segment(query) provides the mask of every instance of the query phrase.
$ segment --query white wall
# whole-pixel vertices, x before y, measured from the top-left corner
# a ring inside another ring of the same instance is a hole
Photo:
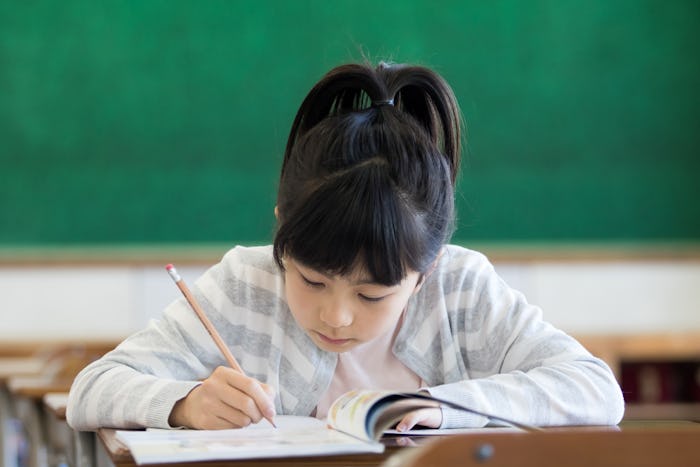
[[[0,268],[0,339],[26,339],[97,338],[120,338],[143,327],[152,317],[157,317],[168,303],[182,295],[162,265],[154,266],[122,266],[100,267],[79,266],[69,267],[36,267]],[[178,272],[188,282],[192,282],[206,269],[202,267],[179,267]]]
[[[495,267],[513,288],[524,292],[530,302],[539,305],[543,310],[546,319],[567,332],[579,334],[683,332],[700,330],[700,262],[631,262],[502,264]]]
[[[544,262],[496,262],[496,269],[511,286],[525,293],[530,302],[542,306],[547,320],[568,332],[579,334],[651,332],[679,332],[700,330],[700,261],[634,261],[623,262]],[[181,296],[179,291],[160,264],[151,266],[69,267],[41,266],[0,267],[0,340],[82,338],[121,338],[144,326],[150,318],[158,316],[167,303]],[[180,273],[190,284],[205,270],[205,266],[178,267]]]

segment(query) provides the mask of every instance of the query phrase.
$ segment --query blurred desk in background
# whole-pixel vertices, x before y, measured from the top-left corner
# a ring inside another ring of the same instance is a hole
[[[62,459],[52,457],[54,453],[50,448],[48,427],[45,422],[45,414],[43,404],[43,399],[46,394],[52,392],[68,392],[73,378],[61,378],[57,379],[40,375],[32,377],[15,377],[8,380],[7,385],[15,414],[23,429],[27,444],[27,466],[32,467],[57,466],[61,464]]]
[[[0,358],[0,456],[5,467],[21,466],[38,467],[49,465],[60,465],[63,454],[56,449],[59,445],[49,445],[48,427],[43,398],[48,393],[64,393],[68,391],[76,374],[85,366],[113,348],[118,342],[111,340],[100,341],[20,342],[9,343],[4,342],[0,349],[0,355],[12,355]]]
[[[700,422],[700,331],[680,333],[587,335],[576,336],[579,341],[592,353],[607,362],[615,374],[625,396],[626,403],[625,420],[687,420]]]

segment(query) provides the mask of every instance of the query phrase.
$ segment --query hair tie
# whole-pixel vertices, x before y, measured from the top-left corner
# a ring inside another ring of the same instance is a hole
[[[391,99],[373,101],[372,106],[374,107],[378,107],[386,105],[389,106],[394,106],[394,100],[393,98]]]

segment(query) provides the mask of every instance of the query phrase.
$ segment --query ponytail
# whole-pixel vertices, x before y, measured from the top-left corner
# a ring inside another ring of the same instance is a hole
[[[397,109],[412,116],[428,134],[434,143],[447,160],[451,168],[452,180],[454,185],[459,168],[461,147],[461,120],[456,98],[451,88],[440,75],[424,67],[399,65],[389,66],[380,64],[376,71],[381,75],[385,75],[388,85],[389,95],[393,97]]]
[[[277,202],[279,220],[274,245],[275,260],[283,269],[283,255],[289,255],[317,270],[345,275],[359,265],[367,270],[377,283],[397,284],[409,269],[420,272],[426,271],[452,233],[454,220],[454,187],[459,169],[460,153],[460,114],[455,97],[449,85],[436,73],[424,67],[380,63],[376,68],[359,64],[342,65],[328,72],[311,90],[301,104],[291,128],[283,160]]]
[[[347,64],[332,69],[312,88],[302,103],[293,122],[285,151],[282,168],[283,173],[294,145],[304,134],[325,118],[350,112],[358,112],[371,107],[378,109],[387,106],[414,118],[447,160],[451,169],[451,180],[454,186],[459,169],[461,153],[461,117],[456,98],[450,86],[440,75],[425,67],[381,63],[374,69],[362,64]]]

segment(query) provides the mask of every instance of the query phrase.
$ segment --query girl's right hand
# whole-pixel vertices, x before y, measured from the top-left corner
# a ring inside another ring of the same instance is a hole
[[[170,425],[174,427],[183,426],[195,429],[223,429],[244,427],[252,423],[256,423],[265,418],[271,419],[275,416],[274,395],[274,390],[269,386],[228,367],[221,366],[184,398],[176,402],[170,414],[169,421]]]

